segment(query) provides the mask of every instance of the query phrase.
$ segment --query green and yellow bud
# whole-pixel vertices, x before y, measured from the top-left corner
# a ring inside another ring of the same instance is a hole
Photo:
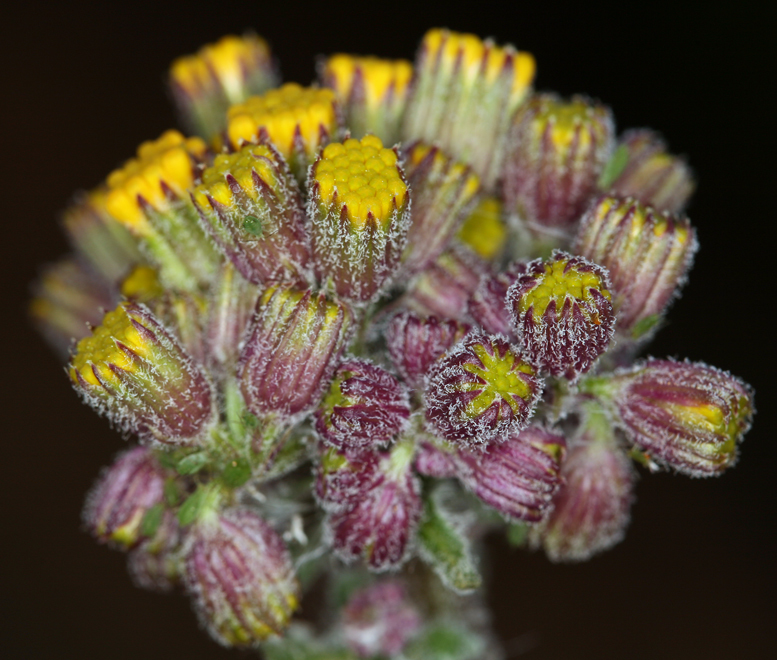
[[[245,278],[256,284],[285,280],[304,282],[309,255],[305,213],[297,183],[283,158],[271,143],[257,144],[246,144],[237,152],[217,156],[212,166],[204,170],[201,183],[193,192],[194,203],[207,229],[220,248]]]
[[[226,114],[229,106],[242,102],[252,95],[260,94],[278,84],[278,77],[273,64],[269,47],[264,39],[249,32],[241,37],[228,35],[216,42],[202,47],[197,53],[176,59],[170,67],[169,84],[185,126],[193,132],[205,138],[211,138],[226,127]]]
[[[508,236],[507,227],[502,217],[502,205],[499,199],[495,197],[484,197],[465,219],[457,234],[458,239],[474,251],[482,258],[489,261],[498,261],[505,249]]]
[[[341,124],[339,108],[332,90],[301,86],[295,83],[287,83],[260,96],[251,97],[244,102],[233,106],[228,110],[226,136],[233,149],[239,149],[244,142],[261,143],[269,140],[287,161],[300,182],[304,182],[308,166],[315,158],[319,148],[337,136]]]
[[[455,157],[471,165],[481,179],[485,190],[492,191],[501,171],[505,155],[505,140],[513,114],[529,93],[535,70],[535,60],[529,53],[519,52],[510,45],[499,47],[490,40],[483,41],[474,35],[457,33],[442,29],[432,29],[424,36],[416,62],[416,82],[408,104],[403,127],[403,138],[420,139],[437,144]]]
[[[351,138],[342,143],[333,143],[327,146],[311,169],[308,215],[311,219],[311,237],[314,267],[319,280],[327,283],[339,296],[354,302],[365,302],[376,299],[388,284],[398,267],[404,247],[410,220],[408,188],[395,151],[384,147],[379,138],[369,135],[359,140]]]
[[[105,315],[101,325],[79,342],[68,370],[74,385],[88,403],[107,416],[122,429],[139,433],[144,439],[164,445],[198,445],[213,421],[214,399],[208,379],[177,341],[145,306],[126,301]]]
[[[126,227],[141,240],[141,245],[159,268],[164,284],[193,291],[200,283],[207,283],[214,273],[218,258],[199,224],[199,219],[189,197],[189,191],[197,183],[198,167],[208,156],[207,145],[199,138],[186,138],[177,131],[169,130],[157,140],[145,142],[138,148],[137,157],[128,161],[107,177],[104,204],[108,214]]]
[[[378,136],[384,143],[392,144],[400,140],[400,128],[413,72],[412,64],[405,60],[390,60],[373,57],[361,57],[344,54],[337,54],[328,58],[321,67],[320,75],[323,85],[333,90],[344,112],[346,124],[349,128],[353,137],[360,138],[369,133]]]

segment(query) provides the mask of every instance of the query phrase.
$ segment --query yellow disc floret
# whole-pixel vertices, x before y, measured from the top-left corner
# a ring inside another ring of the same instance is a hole
[[[602,120],[606,115],[606,110],[600,107],[592,105],[582,97],[576,97],[567,102],[549,97],[542,106],[535,120],[534,134],[541,140],[549,132],[550,139],[559,152],[566,153],[573,141],[577,139],[577,150],[586,151],[591,149],[593,139],[603,139],[601,134],[604,130]],[[579,130],[583,126],[588,130]]]
[[[374,136],[368,135],[361,140],[349,139],[342,143],[332,143],[325,148],[321,158],[315,166],[314,176],[322,206],[326,209],[336,202],[339,207],[346,206],[347,216],[355,226],[364,226],[370,215],[383,225],[389,222],[395,209],[402,207],[406,201],[407,187],[402,179],[397,163],[397,157],[394,151],[383,147],[381,140]]]
[[[545,274],[538,279],[538,285],[521,298],[518,305],[518,311],[522,314],[532,307],[535,319],[541,319],[552,299],[556,301],[556,309],[559,314],[567,296],[581,301],[591,299],[590,289],[597,289],[607,300],[611,300],[611,294],[604,286],[602,278],[593,272],[571,268],[566,260],[556,260],[544,265]]]
[[[502,217],[502,204],[496,197],[485,197],[464,221],[458,233],[458,239],[465,243],[484,259],[490,260],[496,258],[501,252],[507,238],[507,229]]]
[[[371,57],[359,57],[343,54],[336,54],[329,58],[325,66],[325,75],[331,82],[340,100],[344,103],[349,98],[357,72],[360,73],[364,86],[366,105],[371,108],[380,104],[391,90],[395,96],[403,96],[407,90],[413,71],[412,64],[405,60],[390,60]]]
[[[258,191],[253,178],[253,171],[273,190],[279,185],[277,174],[277,155],[266,145],[246,145],[240,151],[230,154],[221,154],[217,156],[212,166],[203,171],[202,182],[194,191],[194,199],[202,208],[207,208],[208,196],[227,207],[234,203],[234,194],[226,182],[226,175],[229,174],[234,177],[251,200],[257,197]]]
[[[512,67],[512,93],[522,95],[533,80],[536,67],[534,58],[530,53],[516,51],[512,46],[499,47],[489,41],[483,41],[475,35],[457,33],[442,29],[431,29],[425,36],[422,43],[431,62],[439,60],[440,66],[449,71],[458,65],[464,79],[470,82],[482,76],[488,84],[493,83],[506,68]]]
[[[112,217],[141,234],[149,232],[148,223],[138,201],[140,196],[158,211],[169,209],[169,201],[164,192],[163,183],[179,197],[184,197],[194,182],[194,161],[203,159],[207,150],[206,144],[199,138],[186,138],[177,131],[171,130],[163,134],[158,140],[145,142],[138,148],[137,157],[126,162],[124,166],[109,175],[106,182],[105,208]]]
[[[468,382],[461,385],[466,391],[481,390],[479,394],[467,404],[467,416],[475,417],[480,415],[484,412],[496,401],[501,398],[508,404],[516,415],[522,415],[522,410],[515,397],[526,400],[532,396],[532,391],[530,387],[520,374],[534,375],[534,371],[531,366],[522,361],[518,360],[512,351],[507,351],[502,357],[497,350],[492,353],[479,343],[471,348],[483,366],[467,362],[462,365],[465,370],[476,376],[484,382]]]
[[[137,265],[121,283],[121,294],[129,299],[140,302],[146,302],[160,296],[164,293],[164,289],[159,279],[157,270],[150,266],[146,265]]]
[[[334,93],[331,89],[304,88],[295,83],[288,83],[279,88],[271,90],[260,96],[251,97],[244,102],[231,107],[228,112],[227,134],[233,145],[238,146],[245,141],[249,142],[256,141],[260,129],[265,129],[269,138],[284,157],[289,159],[293,151],[295,133],[298,131],[305,144],[308,156],[312,156],[318,148],[322,128],[329,136],[337,130],[337,118]]]
[[[80,374],[86,382],[92,385],[99,385],[100,383],[93,370],[97,370],[104,381],[118,384],[118,379],[108,365],[113,365],[126,371],[133,372],[137,369],[137,365],[116,343],[123,344],[140,357],[148,356],[150,345],[134,325],[124,302],[114,310],[106,314],[101,325],[94,330],[92,335],[79,341],[70,369],[71,378],[77,382],[76,371]]]

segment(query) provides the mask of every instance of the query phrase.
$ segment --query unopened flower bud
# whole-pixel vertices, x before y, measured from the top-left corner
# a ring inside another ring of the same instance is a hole
[[[35,296],[30,305],[30,314],[49,342],[59,354],[66,358],[73,342],[89,335],[91,326],[99,324],[106,308],[112,308],[117,303],[117,293],[103,281],[74,258],[68,257],[50,266],[45,270],[34,288]]]
[[[389,658],[399,656],[408,641],[418,632],[422,622],[420,613],[413,605],[404,584],[398,580],[385,580],[371,585],[353,594],[343,609],[342,626],[343,634],[347,645],[362,658],[371,658],[376,655]]]
[[[433,315],[443,318],[449,318],[463,321],[467,319],[467,302],[477,287],[481,278],[489,272],[488,265],[473,252],[462,245],[454,245],[440,256],[412,281],[403,299],[404,304],[422,315]]]
[[[231,105],[245,101],[249,97],[275,87],[278,83],[278,76],[272,61],[270,50],[265,40],[249,32],[241,37],[230,35],[223,37],[215,43],[204,46],[195,54],[178,58],[170,65],[169,84],[184,125],[191,131],[207,139],[225,129],[227,110]]]
[[[527,424],[542,391],[542,382],[536,375],[534,368],[525,361],[516,347],[510,345],[504,337],[472,332],[435,364],[429,375],[425,392],[426,416],[431,428],[445,439],[464,446],[482,445],[522,430]]]
[[[159,463],[151,450],[145,447],[136,447],[120,455],[113,465],[106,469],[88,495],[82,518],[88,531],[100,541],[112,543],[124,548],[131,548],[149,534],[144,534],[143,525],[144,517],[155,507],[159,508],[160,516],[164,505],[164,481],[171,476]]]
[[[455,476],[458,472],[457,462],[452,451],[447,451],[436,444],[428,441],[421,441],[417,449],[414,464],[416,471],[421,475],[433,477],[439,479],[443,479]]]
[[[342,362],[335,372],[329,391],[315,413],[315,429],[326,443],[339,448],[347,447],[352,448],[383,445],[387,444],[406,426],[410,411],[407,390],[394,376],[383,369],[365,360],[350,359]]]
[[[616,373],[614,377],[594,379],[592,391],[601,391],[606,398],[614,402],[620,424],[630,439],[653,458],[691,476],[715,476],[733,464],[737,456],[737,446],[750,426],[754,410],[752,389],[748,384],[726,372],[701,363],[651,359],[635,364],[632,368]]]
[[[309,412],[318,405],[330,381],[349,334],[354,316],[344,303],[328,299],[323,293],[316,294],[289,287],[274,287],[267,290],[259,301],[256,316],[239,360],[238,372],[242,393],[249,410],[257,416],[276,414],[289,417]]]
[[[498,198],[489,196],[483,198],[466,217],[457,234],[459,240],[473,250],[482,258],[489,261],[498,261],[504,250],[507,242],[508,234],[506,225],[502,218],[502,204]]]
[[[79,342],[69,370],[72,381],[85,400],[123,429],[139,433],[143,438],[165,445],[191,445],[200,443],[214,419],[214,399],[210,384],[200,367],[195,364],[177,341],[145,306],[127,302],[105,315],[102,323],[92,334]]]
[[[457,321],[443,319],[433,316],[422,318],[412,312],[405,311],[393,316],[386,331],[386,339],[389,353],[396,369],[407,383],[413,388],[418,387],[433,364],[450,348],[461,340],[471,329],[469,325]]]
[[[544,521],[530,532],[530,541],[535,547],[542,546],[550,559],[557,562],[582,561],[617,544],[623,539],[629,520],[636,475],[632,463],[625,451],[619,446],[613,430],[603,413],[596,410],[593,414],[584,416],[581,430],[572,443],[561,470],[564,483],[554,498],[552,511]]]
[[[506,297],[508,289],[516,282],[519,276],[524,275],[527,271],[527,263],[519,261],[515,261],[508,265],[504,271],[494,275],[488,274],[482,277],[478,286],[468,301],[468,311],[473,320],[484,329],[487,333],[504,335],[514,341],[515,337],[510,310],[508,309]]]
[[[267,523],[249,509],[231,509],[207,517],[192,527],[185,559],[187,588],[194,600],[194,606],[202,625],[216,641],[226,646],[250,646],[271,636],[282,634],[299,602],[299,586],[296,580],[290,555],[282,539]]]
[[[344,111],[345,121],[353,137],[358,139],[369,133],[378,136],[385,144],[393,144],[400,140],[399,129],[406,104],[410,81],[413,73],[412,63],[405,60],[390,60],[371,57],[360,57],[343,54],[335,54],[327,59],[321,67],[320,76],[324,86],[331,88]]]
[[[245,278],[254,283],[271,282],[286,279],[302,282],[309,257],[308,239],[305,227],[305,213],[297,183],[280,154],[271,144],[254,145],[249,143],[235,153],[217,155],[213,165],[202,172],[202,182],[193,192],[194,202],[206,228],[218,245]]]
[[[105,190],[99,189],[90,193],[80,195],[72,206],[63,213],[63,226],[72,245],[107,282],[113,284],[126,274],[131,266],[142,260],[137,241],[126,227],[109,216],[105,209]]]
[[[663,212],[670,213],[680,213],[690,198],[695,188],[695,182],[690,168],[683,158],[668,153],[664,141],[654,132],[648,129],[629,131],[623,135],[599,182],[600,190],[624,197],[632,197]]]
[[[556,251],[548,261],[536,260],[527,265],[527,269],[508,290],[507,303],[512,313],[515,332],[527,355],[527,360],[539,370],[574,381],[591,367],[600,354],[605,351],[613,334],[615,322],[611,301],[610,287],[607,271],[584,258]]]
[[[314,266],[319,280],[328,283],[341,298],[360,303],[375,300],[390,282],[399,265],[410,221],[408,188],[394,150],[385,148],[377,137],[369,135],[359,140],[351,138],[342,143],[329,143],[310,170],[310,197],[308,214],[312,221],[311,232]]]
[[[269,140],[281,154],[300,183],[304,183],[308,167],[315,159],[320,148],[337,137],[340,127],[340,111],[331,89],[305,88],[295,83],[287,83],[278,88],[270,90],[260,96],[251,97],[244,102],[233,106],[228,110],[226,135],[233,149],[239,149],[244,142],[263,143]]]
[[[411,468],[413,450],[412,443],[400,442],[393,447],[391,454],[383,458],[372,483],[356,497],[349,501],[349,506],[338,509],[330,513],[327,522],[335,553],[347,563],[362,558],[371,570],[382,571],[398,568],[408,557],[411,541],[421,515],[420,485]]]
[[[197,167],[207,157],[207,145],[199,138],[186,138],[175,130],[169,130],[158,139],[141,144],[137,151],[137,156],[109,175],[106,182],[105,207],[108,214],[129,229],[139,240],[160,269],[160,275],[165,283],[186,290],[195,290],[199,283],[207,283],[214,274],[218,259],[200,224],[199,218],[190,200],[189,191],[196,183]]]
[[[457,228],[468,214],[476,201],[480,188],[479,178],[468,165],[450,158],[437,147],[417,140],[404,149],[404,158],[409,187],[412,191],[411,225],[408,234],[408,241],[403,258],[403,268],[410,274],[422,271],[429,265],[445,250]]]
[[[529,100],[517,113],[510,133],[508,154],[504,169],[503,193],[507,212],[514,214],[535,232],[543,233],[544,228],[565,232],[582,214],[590,198],[596,191],[597,181],[613,149],[614,125],[609,109],[578,96],[566,102],[551,94],[538,94]]]
[[[149,522],[150,514],[144,518],[144,524],[157,526],[151,537],[143,541],[128,554],[128,568],[135,585],[141,588],[161,592],[170,591],[177,583],[180,577],[180,563],[178,554],[181,542],[181,532],[177,517],[172,510],[165,508],[157,520]]]
[[[492,443],[484,450],[461,448],[456,459],[459,464],[459,477],[463,484],[487,505],[495,509],[508,519],[515,521],[537,522],[546,515],[554,496],[563,482],[559,471],[567,449],[564,437],[532,425],[518,434],[511,434],[500,441]]]
[[[469,163],[481,178],[485,189],[492,189],[501,170],[505,152],[505,139],[511,118],[530,90],[535,70],[534,58],[528,53],[516,51],[511,45],[500,47],[490,40],[483,41],[474,35],[457,33],[442,29],[432,29],[425,35],[419,50],[416,65],[417,78],[406,113],[403,129],[405,138],[420,139],[437,144],[460,160]]]
[[[632,199],[604,196],[597,200],[583,217],[574,248],[575,252],[607,268],[612,286],[613,309],[617,317],[617,333],[631,340],[645,339],[660,321],[668,305],[683,284],[698,246],[695,231],[687,219],[661,213]]]
[[[328,511],[349,509],[353,502],[363,498],[375,482],[381,455],[372,449],[340,450],[331,447],[321,446],[319,462],[316,467],[314,492],[321,506]]]

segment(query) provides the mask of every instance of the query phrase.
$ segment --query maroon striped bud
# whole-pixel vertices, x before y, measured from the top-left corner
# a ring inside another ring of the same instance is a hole
[[[143,447],[136,447],[121,454],[114,464],[105,470],[88,495],[83,514],[84,523],[89,532],[102,542],[110,543],[126,548],[131,548],[148,536],[143,529],[144,516],[153,508],[161,508],[164,504],[164,483],[172,475],[161,466],[150,449]]]
[[[527,264],[517,260],[508,265],[504,271],[495,275],[487,275],[481,278],[479,285],[470,298],[468,304],[468,311],[473,320],[487,332],[491,334],[500,334],[515,340],[513,329],[512,318],[506,302],[508,288],[515,283],[519,276],[525,274],[527,270]]]
[[[414,463],[416,471],[422,475],[442,479],[456,476],[457,472],[457,465],[453,453],[444,450],[430,442],[423,441],[419,445],[417,449]]]
[[[563,437],[532,425],[518,434],[512,434],[498,442],[492,443],[484,451],[461,448],[458,454],[459,477],[463,484],[487,505],[495,509],[508,519],[515,521],[537,522],[543,519],[550,507],[552,499],[563,482],[560,471],[566,450],[566,442]]]
[[[324,442],[339,448],[352,448],[385,445],[406,426],[410,413],[407,389],[394,376],[383,369],[365,360],[349,359],[339,365],[328,393],[315,413],[315,427]]]
[[[152,526],[156,526],[156,530],[151,538],[144,541],[137,547],[131,551],[128,557],[128,568],[134,582],[138,587],[154,591],[165,592],[170,591],[178,582],[180,575],[180,565],[178,553],[180,549],[181,533],[177,517],[171,509],[164,509],[161,513],[161,517],[155,521],[149,521],[150,516],[143,521]]]
[[[404,584],[398,580],[386,580],[371,585],[354,593],[344,607],[342,618],[342,629],[346,643],[350,649],[362,658],[370,658],[376,655],[384,657],[395,657],[400,654],[407,643],[418,632],[422,622],[420,614],[411,601]]]
[[[327,510],[340,510],[350,508],[352,502],[364,497],[377,479],[377,472],[381,457],[379,453],[371,449],[349,450],[341,451],[332,447],[321,446],[320,459],[316,467],[314,491],[317,498],[322,507]]]
[[[258,416],[274,413],[287,417],[307,413],[318,405],[344,348],[353,318],[351,311],[344,303],[329,300],[323,293],[316,294],[287,287],[281,288],[276,287],[267,290],[259,301],[256,316],[239,360],[238,376],[245,401],[250,411]]]
[[[630,340],[646,339],[659,323],[667,307],[684,282],[698,246],[695,231],[687,219],[660,213],[631,199],[623,199],[611,196],[601,196],[591,207],[582,219],[574,248],[575,252],[607,268],[612,285],[613,309],[617,316],[617,333]]]
[[[194,601],[194,606],[202,625],[216,641],[226,646],[250,646],[271,636],[282,634],[299,602],[299,586],[295,578],[291,557],[280,536],[263,520],[249,509],[233,509],[206,517],[191,528],[185,560],[186,586]]]
[[[508,156],[505,164],[503,190],[506,210],[515,214],[531,228],[540,231],[545,228],[565,231],[578,219],[596,190],[597,181],[613,149],[614,125],[610,111],[607,107],[577,96],[567,103],[553,94],[538,94],[526,102],[517,112],[509,138]]]
[[[507,292],[507,303],[513,315],[513,324],[520,343],[526,351],[527,360],[539,370],[574,381],[591,367],[600,354],[605,351],[614,332],[615,320],[612,309],[610,289],[607,271],[586,259],[555,251],[548,261],[536,260],[528,264],[526,273],[520,276]]]
[[[737,455],[737,446],[751,425],[753,411],[753,390],[748,384],[726,372],[701,363],[651,359],[635,364],[632,368],[618,372],[611,378],[593,379],[589,390],[611,399],[617,411],[618,419],[629,439],[655,459],[691,476],[716,476],[735,463]]]
[[[648,129],[639,129],[626,132],[619,141],[619,145],[605,169],[599,182],[600,190],[624,197],[634,197],[642,203],[667,213],[681,213],[696,187],[691,170],[684,158],[672,155],[667,152],[665,143],[655,132]]]
[[[443,357],[430,372],[425,392],[426,416],[430,426],[435,432],[448,440],[467,446],[482,444],[521,430],[526,426],[542,391],[542,381],[538,379],[533,368],[525,361],[519,351],[500,336],[471,333]]]
[[[470,326],[457,321],[440,319],[435,316],[421,318],[412,312],[406,311],[393,316],[386,331],[388,350],[395,368],[409,385],[414,388],[420,385],[429,369],[446,351],[461,340],[470,331]]]

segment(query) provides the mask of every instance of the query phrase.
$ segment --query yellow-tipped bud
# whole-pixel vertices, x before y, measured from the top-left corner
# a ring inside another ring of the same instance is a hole
[[[342,143],[332,143],[324,149],[321,159],[316,163],[313,175],[322,208],[329,209],[334,203],[345,209],[348,218],[354,227],[363,227],[371,216],[382,226],[388,225],[395,210],[403,206],[407,196],[407,186],[403,180],[397,165],[397,156],[393,150],[385,148],[379,138],[368,134],[361,141],[351,138]]]
[[[501,255],[507,239],[507,230],[506,225],[502,218],[502,204],[496,197],[485,197],[465,220],[458,233],[458,238],[472,249],[481,257],[488,260],[495,260]]]
[[[286,159],[292,163],[300,156],[295,153],[301,149],[308,159],[312,159],[324,139],[334,134],[339,126],[334,92],[329,89],[305,88],[295,83],[288,83],[261,96],[255,96],[229,109],[228,116],[227,136],[234,147],[238,147],[244,142],[259,142],[263,132]]]
[[[166,131],[158,140],[145,142],[137,149],[137,157],[126,162],[123,167],[114,171],[108,176],[104,207],[111,216],[140,235],[147,235],[151,231],[147,218],[138,201],[139,196],[159,212],[170,208],[171,202],[165,188],[179,197],[185,197],[187,189],[193,186],[196,162],[203,160],[207,151],[207,145],[199,138],[186,138],[175,130]]]
[[[143,303],[160,296],[164,293],[164,289],[159,279],[157,271],[153,267],[146,265],[138,265],[130,271],[126,278],[122,281],[120,289],[122,295],[128,299]]]

